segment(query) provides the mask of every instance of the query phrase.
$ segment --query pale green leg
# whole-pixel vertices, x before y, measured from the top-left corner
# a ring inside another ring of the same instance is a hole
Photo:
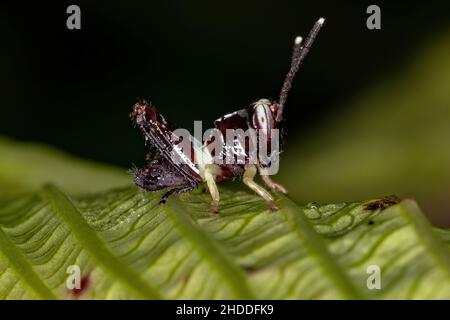
[[[274,211],[278,210],[278,209],[275,204],[274,199],[270,193],[262,187],[255,182],[254,179],[257,172],[257,169],[255,165],[246,165],[245,170],[243,177],[243,181],[248,187],[254,191],[263,198],[265,199],[269,206],[272,211]]]

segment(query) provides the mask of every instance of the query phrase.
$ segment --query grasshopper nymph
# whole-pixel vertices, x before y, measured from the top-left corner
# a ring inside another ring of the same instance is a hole
[[[287,193],[285,188],[272,180],[264,170],[264,162],[258,154],[255,162],[249,161],[250,157],[249,144],[237,139],[233,141],[233,147],[221,150],[221,155],[230,156],[243,156],[243,161],[231,163],[217,163],[211,160],[217,155],[211,153],[208,146],[211,141],[202,144],[194,138],[189,138],[192,142],[188,148],[177,148],[178,139],[172,134],[176,128],[170,124],[146,100],[141,100],[134,105],[131,117],[143,134],[146,140],[150,142],[156,151],[147,157],[150,162],[142,168],[133,169],[134,183],[146,191],[154,191],[169,188],[162,198],[161,203],[165,203],[171,194],[186,192],[205,182],[212,197],[212,212],[218,212],[220,197],[216,182],[237,177],[242,177],[242,181],[252,190],[265,199],[272,211],[277,210],[273,196],[265,189],[253,180],[258,171],[265,184],[272,190]],[[292,56],[290,69],[285,78],[278,101],[272,101],[268,99],[261,99],[253,103],[248,107],[223,116],[214,122],[216,130],[225,136],[230,129],[252,130],[256,131],[256,141],[261,142],[263,138],[268,150],[271,142],[272,131],[280,129],[283,118],[283,112],[289,90],[301,63],[307,54],[324,22],[322,17],[315,23],[304,42],[300,36],[295,39]],[[174,161],[174,154],[185,161]],[[185,151],[189,151],[188,157]]]

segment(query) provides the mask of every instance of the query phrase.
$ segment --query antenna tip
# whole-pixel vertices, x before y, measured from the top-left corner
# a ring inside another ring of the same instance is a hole
[[[300,36],[297,36],[295,39],[295,45],[299,45],[303,40],[304,39]]]
[[[317,22],[317,23],[322,25],[325,21],[325,18],[321,17]]]

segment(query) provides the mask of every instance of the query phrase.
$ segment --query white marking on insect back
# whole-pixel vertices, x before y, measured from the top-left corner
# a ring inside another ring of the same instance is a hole
[[[179,163],[188,165],[190,169],[204,179],[206,175],[204,174],[206,165],[213,163],[213,159],[210,153],[207,148],[203,148],[202,144],[200,141],[190,134],[188,130],[184,129],[177,129],[171,134],[174,140],[180,141],[180,143],[174,145],[172,151],[172,159],[175,163]]]
[[[192,151],[192,143],[191,136],[188,130],[179,128],[172,132],[172,141],[177,141],[177,143],[174,143],[171,152],[171,157],[172,161],[176,164],[183,164],[188,165],[191,170],[197,174],[199,174],[199,170],[195,164],[192,160],[191,149]]]

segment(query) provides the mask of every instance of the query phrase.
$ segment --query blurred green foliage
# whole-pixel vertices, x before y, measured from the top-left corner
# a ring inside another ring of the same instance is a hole
[[[171,197],[165,206],[158,205],[163,192],[144,192],[135,187],[117,189],[72,198],[54,186],[47,185],[39,190],[0,205],[0,299],[284,299],[448,299],[450,295],[450,277],[449,230],[431,228],[414,201],[406,200],[396,205],[394,199],[380,199],[363,202],[299,206],[281,194],[277,195],[278,212],[272,213],[261,198],[248,192],[238,192],[222,187],[221,214],[212,214],[209,195],[199,190]],[[70,290],[66,281],[74,279],[73,266],[78,266],[82,278],[80,291]],[[104,179],[105,175],[92,175],[85,182]]]
[[[313,200],[324,202],[364,199],[391,194],[417,199],[430,215],[433,221],[439,224],[450,224],[450,38],[450,32],[430,40],[423,52],[418,53],[410,64],[399,67],[402,71],[366,90],[347,106],[338,107],[306,136],[290,137],[282,161],[280,179],[288,188],[292,197],[303,203]]]
[[[20,143],[0,136],[0,199],[18,194],[33,191],[41,187],[46,183],[53,183],[57,185],[64,186],[65,191],[72,195],[83,194],[108,189],[115,187],[127,185],[131,183],[130,175],[126,174],[126,169],[122,169],[107,165],[101,165],[72,157],[51,147],[33,143]]]

